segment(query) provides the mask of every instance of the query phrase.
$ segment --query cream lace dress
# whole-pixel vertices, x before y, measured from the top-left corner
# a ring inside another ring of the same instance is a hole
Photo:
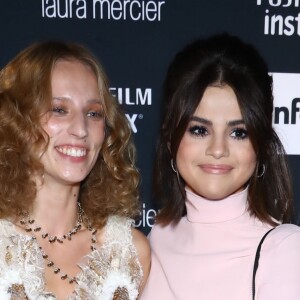
[[[83,258],[79,265],[81,270],[77,277],[78,284],[76,284],[74,293],[67,300],[135,300],[138,296],[138,292],[142,279],[142,269],[134,246],[132,240],[131,228],[133,224],[132,220],[115,216],[111,216],[106,224],[104,241],[103,245]],[[31,300],[56,299],[55,295],[45,291],[44,272],[43,273],[45,263],[36,240],[27,235],[22,234],[17,231],[12,223],[6,220],[0,220],[0,300],[22,300],[29,299]]]

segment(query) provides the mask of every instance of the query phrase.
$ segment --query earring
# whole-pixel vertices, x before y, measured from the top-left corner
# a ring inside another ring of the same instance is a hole
[[[177,170],[175,165],[173,159],[171,159],[171,167],[174,172],[177,173]]]
[[[262,172],[261,173],[256,175],[257,178],[261,178],[264,174],[266,169],[265,164],[262,164]]]

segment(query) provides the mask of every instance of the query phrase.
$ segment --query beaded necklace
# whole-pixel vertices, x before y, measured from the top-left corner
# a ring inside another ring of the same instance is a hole
[[[88,229],[91,233],[91,246],[90,248],[92,252],[96,249],[94,245],[97,241],[96,238],[96,234],[97,230],[92,227],[90,222],[88,218],[85,214],[79,202],[78,203],[78,219],[75,226],[69,231],[61,237],[57,237],[56,235],[52,235],[44,231],[40,236],[44,239],[48,238],[49,243],[54,243],[56,242],[61,243],[65,240],[71,241],[73,239],[71,237],[77,233],[82,227],[83,223],[85,223]],[[55,274],[60,275],[61,280],[65,280],[67,279],[70,284],[77,283],[77,279],[76,276],[71,276],[64,272],[57,266],[55,264],[51,259],[50,261],[48,254],[43,250],[41,246],[39,246],[43,258],[46,262],[47,267],[52,268]],[[37,225],[33,228],[29,226],[35,224],[35,219],[30,218],[28,214],[21,214],[22,217],[19,223],[24,227],[25,231],[32,234],[32,238],[37,241],[35,234],[42,232],[42,227]]]

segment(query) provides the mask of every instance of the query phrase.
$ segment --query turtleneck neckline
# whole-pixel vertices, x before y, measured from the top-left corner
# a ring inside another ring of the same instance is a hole
[[[187,189],[186,188],[187,201],[186,199],[187,218],[189,222],[196,223],[215,223],[228,221],[236,218],[240,216],[246,212],[247,208],[247,204],[248,188],[245,188],[243,191],[233,194],[223,199],[219,200],[209,200],[198,195]]]

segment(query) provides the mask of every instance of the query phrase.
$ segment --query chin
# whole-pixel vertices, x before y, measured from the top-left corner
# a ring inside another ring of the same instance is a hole
[[[228,196],[226,195],[209,195],[204,197],[209,200],[216,201],[222,200]]]
[[[209,200],[213,200],[216,201],[221,200],[233,194],[234,193],[219,192],[221,191],[214,192],[210,192],[206,191],[208,192],[196,193],[203,197]]]
[[[70,176],[66,177],[60,178],[62,179],[60,180],[69,184],[78,184],[82,182],[86,177],[87,176],[82,177],[84,176]]]

